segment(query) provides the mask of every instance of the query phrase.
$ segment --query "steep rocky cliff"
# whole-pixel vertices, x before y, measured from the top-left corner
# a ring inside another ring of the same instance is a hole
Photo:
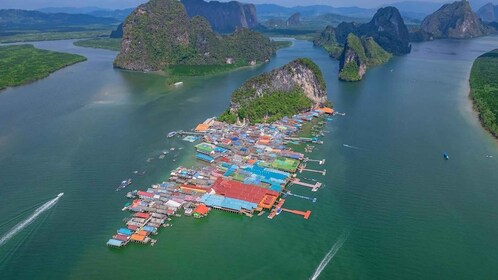
[[[353,22],[348,23],[344,22],[340,24],[335,28],[328,26],[315,41],[318,44],[327,45],[322,43],[326,41],[331,42],[331,36],[334,35],[337,43],[341,45],[345,45],[348,35],[351,33],[361,37],[362,36],[372,37],[382,48],[391,53],[398,55],[409,53],[411,51],[411,47],[409,43],[409,33],[402,17],[397,9],[393,7],[386,7],[378,10],[370,22],[363,24],[357,24]]]
[[[319,36],[316,37],[313,41],[313,45],[315,46],[322,47],[328,52],[330,56],[336,59],[339,59],[343,49],[342,45],[338,43],[336,36],[336,31],[334,27],[329,25],[321,32]]]
[[[488,22],[498,22],[498,5],[493,5],[492,3],[488,3],[479,9],[476,13],[483,21]]]
[[[419,34],[415,38],[419,40],[428,40],[444,38],[455,38],[460,39],[477,37],[485,35],[487,31],[479,18],[474,13],[468,1],[463,0],[443,5],[440,9],[425,18],[421,24]]]
[[[372,37],[364,37],[360,38],[350,32],[347,38],[342,54],[340,58],[339,79],[345,81],[358,81],[362,79],[367,70],[367,67],[375,66],[386,62],[391,58],[390,54],[380,47]]]
[[[243,4],[236,1],[224,2],[213,1],[207,2],[203,0],[181,0],[181,2],[185,7],[187,13],[190,17],[201,16],[207,19],[215,32],[230,33],[241,27],[248,28],[255,28],[258,24],[255,5],[251,4]]]
[[[411,51],[411,47],[409,43],[409,32],[397,8],[393,7],[386,7],[378,10],[377,12],[369,23],[361,25],[355,34],[362,36],[370,36],[384,49],[389,52],[397,55],[409,53]]]
[[[315,63],[308,59],[300,58],[289,63],[279,68],[255,77],[247,81],[238,89],[232,95],[230,108],[219,118],[225,121],[234,122],[238,119],[246,119],[252,122],[258,122],[271,121],[285,116],[289,116],[302,111],[308,110],[313,107],[319,107],[328,104],[325,82],[319,68]]]
[[[300,13],[295,13],[289,17],[286,22],[286,26],[295,26],[300,25],[301,21],[300,19],[301,15]]]
[[[122,23],[118,25],[116,29],[111,31],[110,38],[122,38],[123,36],[123,23]]]
[[[258,33],[244,29],[240,29],[228,36],[221,36],[212,31],[210,24],[204,18],[197,16],[190,19],[186,13],[184,7],[178,0],[152,0],[136,8],[123,24],[123,37],[121,45],[121,50],[114,63],[116,67],[133,70],[152,71],[164,69],[165,66],[178,65],[216,65],[230,63],[246,64],[267,61],[275,52],[275,47],[269,39]]]

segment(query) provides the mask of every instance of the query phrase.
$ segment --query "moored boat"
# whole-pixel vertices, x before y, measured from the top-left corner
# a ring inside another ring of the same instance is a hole
[[[168,139],[169,138],[171,138],[177,135],[177,132],[175,131],[173,131],[167,134]]]

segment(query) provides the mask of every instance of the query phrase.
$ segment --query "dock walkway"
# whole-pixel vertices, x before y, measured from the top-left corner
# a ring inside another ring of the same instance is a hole
[[[311,184],[303,182],[296,178],[297,179],[293,179],[290,181],[293,185],[294,184],[306,187],[311,188],[312,191],[315,192],[322,186],[322,183],[320,182],[316,182],[315,184]]]

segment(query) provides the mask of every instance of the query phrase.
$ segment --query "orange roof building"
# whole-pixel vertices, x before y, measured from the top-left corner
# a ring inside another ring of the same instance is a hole
[[[202,124],[197,125],[197,128],[196,126],[195,131],[200,132],[202,132],[208,130],[210,126],[207,124],[202,123]]]
[[[130,238],[132,241],[143,242],[144,242],[146,236],[137,234],[133,234],[133,236],[132,234]]]
[[[324,107],[317,110],[327,114],[333,114],[334,112],[335,111],[331,108],[327,107]]]
[[[194,217],[198,218],[206,216],[209,212],[210,209],[204,204],[200,204],[194,209],[193,214],[194,212]]]

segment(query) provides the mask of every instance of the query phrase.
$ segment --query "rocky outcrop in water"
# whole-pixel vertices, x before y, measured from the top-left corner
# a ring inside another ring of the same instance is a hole
[[[328,26],[326,28],[321,34],[319,38],[315,39],[316,44],[326,41],[331,42],[332,37],[332,33],[334,33],[336,42],[341,45],[345,45],[348,35],[352,33],[360,37],[364,36],[371,37],[385,50],[393,54],[399,55],[408,53],[411,51],[411,47],[409,43],[409,33],[402,17],[397,9],[393,7],[386,7],[378,10],[370,22],[363,24],[357,24],[353,22],[348,23],[344,22],[340,24],[335,28]]]
[[[222,120],[234,122],[237,118],[242,119],[247,119],[252,122],[258,122],[295,114],[302,111],[308,110],[313,107],[320,107],[328,104],[325,82],[318,66],[310,60],[305,58],[300,58],[289,63],[279,68],[255,77],[247,81],[238,89],[232,94],[230,109],[220,117]]]
[[[244,28],[238,29],[232,34],[228,36],[221,36],[213,31],[207,19],[197,16],[190,19],[186,13],[183,5],[178,0],[152,0],[136,8],[123,24],[123,38],[121,44],[121,50],[113,63],[117,67],[132,70],[150,71],[163,70],[166,66],[177,65],[216,65],[229,63],[228,61],[246,65],[266,61],[276,52],[275,47],[269,39],[257,33]]]
[[[498,5],[493,5],[492,3],[488,3],[479,9],[476,13],[483,21],[488,22],[498,22]]]
[[[488,32],[481,21],[473,11],[468,1],[464,0],[443,5],[440,9],[425,18],[421,24],[420,29],[412,35],[412,40],[417,41],[438,39],[445,38],[450,38],[461,39],[477,37],[485,35]]]
[[[385,63],[391,58],[390,54],[380,47],[372,37],[364,37],[360,38],[350,32],[347,38],[342,54],[340,58],[339,77],[340,80],[352,82],[361,80],[367,71],[367,67],[370,67]]]
[[[237,1],[223,2],[214,1],[206,2],[202,0],[181,0],[181,2],[185,7],[187,13],[190,17],[201,16],[207,19],[215,32],[228,33],[234,32],[238,28],[253,28],[258,26],[258,23],[255,6],[252,4],[243,4]]]

